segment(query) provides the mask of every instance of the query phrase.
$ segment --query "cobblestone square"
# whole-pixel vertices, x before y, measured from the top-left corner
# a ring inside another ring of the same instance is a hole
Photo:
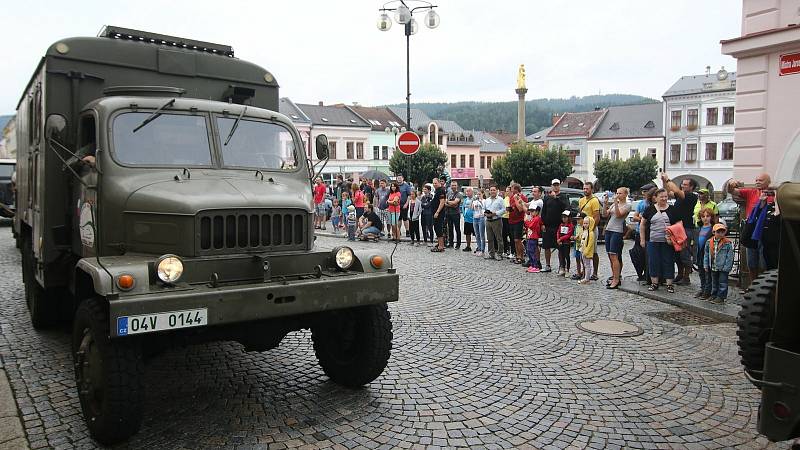
[[[349,390],[330,383],[317,365],[308,332],[291,333],[277,350],[247,354],[239,344],[226,342],[173,349],[147,362],[147,397],[143,429],[121,448],[410,448],[417,447],[536,448],[779,448],[756,434],[758,393],[743,376],[735,346],[735,325],[731,323],[682,327],[645,314],[677,308],[623,292],[603,289],[600,283],[586,287],[553,274],[528,274],[507,261],[488,261],[457,251],[433,254],[425,248],[399,244],[393,260],[401,276],[401,301],[390,305],[394,326],[394,347],[388,369],[376,382],[360,390]],[[30,448],[96,448],[83,423],[74,384],[67,326],[44,332],[33,331],[25,307],[19,256],[7,226],[0,227],[0,270],[3,274],[0,301],[0,360],[10,382]],[[596,318],[618,319],[643,327],[643,335],[623,338],[605,337],[578,330],[576,322]],[[316,245],[329,249],[343,241],[320,236]],[[353,243],[353,247],[381,246],[389,253],[393,245]]]

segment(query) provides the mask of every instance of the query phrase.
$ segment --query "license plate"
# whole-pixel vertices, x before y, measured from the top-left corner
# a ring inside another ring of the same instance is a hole
[[[142,315],[117,317],[117,322],[118,336],[124,336],[128,335],[184,328],[193,327],[204,326],[208,324],[207,317],[207,308],[169,312],[146,314]]]

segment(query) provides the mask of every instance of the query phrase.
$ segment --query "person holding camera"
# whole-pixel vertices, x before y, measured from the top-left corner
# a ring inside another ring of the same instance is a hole
[[[755,177],[755,186],[752,188],[745,188],[743,183],[739,180],[731,179],[726,182],[728,192],[744,200],[745,202],[745,216],[747,220],[742,230],[742,244],[746,249],[746,260],[752,281],[766,268],[763,242],[755,239],[752,243],[748,242],[748,235],[752,236],[752,229],[756,220],[750,221],[750,217],[757,205],[763,205],[763,207],[774,206],[775,194],[775,189],[770,187],[771,181],[770,175],[766,173],[762,173]],[[762,212],[759,211],[759,218]],[[747,226],[748,222],[751,226]]]
[[[487,259],[494,259],[503,260],[504,248],[502,234],[502,215],[505,211],[504,199],[498,196],[498,190],[496,186],[492,186],[489,191],[490,195],[484,202],[484,215],[486,219],[486,236],[489,252]]]
[[[522,243],[525,214],[527,210],[528,202],[527,198],[521,191],[521,186],[517,183],[511,184],[511,195],[509,203],[510,207],[509,214],[509,233],[513,242],[514,248],[514,252],[515,258],[511,261],[515,264],[523,264],[525,252]]]

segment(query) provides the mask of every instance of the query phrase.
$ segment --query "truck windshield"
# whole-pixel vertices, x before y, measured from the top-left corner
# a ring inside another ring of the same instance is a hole
[[[220,139],[219,146],[224,167],[239,167],[263,169],[294,170],[297,165],[296,146],[292,136],[288,129],[278,124],[253,120],[244,118],[239,121],[237,128],[226,145],[224,143],[236,121],[236,118],[218,117],[217,122]]]
[[[157,166],[211,166],[211,151],[208,137],[206,116],[180,114],[162,113],[157,121],[152,121],[148,126],[140,128],[134,133],[134,129],[150,116],[150,112],[132,112],[120,114],[115,118],[113,128],[113,150],[116,160],[123,164]]]

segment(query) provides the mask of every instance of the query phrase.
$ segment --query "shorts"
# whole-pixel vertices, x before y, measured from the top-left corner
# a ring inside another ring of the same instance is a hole
[[[521,240],[523,235],[523,222],[519,222],[515,223],[509,223],[509,234],[512,240]]]
[[[474,235],[474,228],[473,223],[469,222],[464,222],[463,230],[465,235]]]
[[[394,212],[388,212],[388,224],[393,226],[398,224],[400,219],[400,214],[402,213]]]
[[[434,217],[433,222],[433,227],[437,238],[443,237],[444,231],[444,222],[445,218],[443,213],[440,213],[438,217]]]
[[[608,254],[613,254],[620,255],[623,249],[624,244],[623,237],[622,233],[609,230],[605,230],[605,244],[606,250]]]
[[[556,230],[557,226],[546,226],[545,230],[542,234],[542,248],[549,249],[553,249],[557,248]]]
[[[407,221],[408,219],[408,209],[406,208],[402,208],[399,215],[399,220],[403,221]]]
[[[321,215],[326,215],[327,211],[325,204],[326,203],[318,203],[320,204],[315,204],[315,210],[316,214]]]

